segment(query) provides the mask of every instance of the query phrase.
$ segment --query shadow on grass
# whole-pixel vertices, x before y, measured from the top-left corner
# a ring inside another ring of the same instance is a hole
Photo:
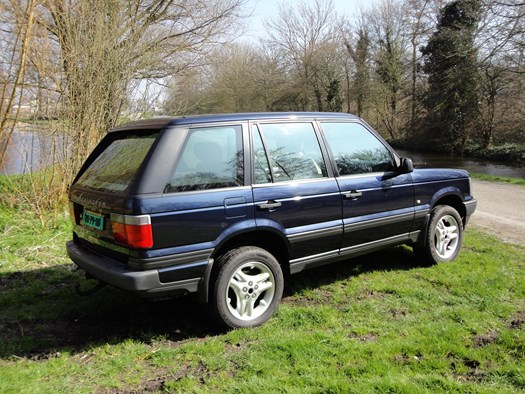
[[[291,277],[288,281],[285,288],[285,297],[292,296],[296,293],[307,288],[316,288],[335,281],[361,275],[368,272],[381,271],[402,271],[427,266],[428,264],[417,261],[411,249],[403,246],[400,246],[364,255],[350,259],[318,267],[301,272]]]
[[[84,280],[81,273],[73,270],[73,265],[69,264],[37,270],[0,275],[0,330],[2,337],[0,344],[0,359],[26,358],[36,360],[51,358],[63,352],[80,353],[101,345],[118,344],[129,339],[150,343],[160,338],[174,342],[220,334],[207,316],[205,306],[197,304],[189,297],[154,302],[137,298],[108,286],[89,298],[76,295],[74,288],[75,284]],[[417,264],[410,250],[399,247],[393,249],[309,270],[293,276],[288,280],[285,297],[289,297],[305,288],[314,288],[337,280],[355,276],[372,271],[406,270],[421,266]]]

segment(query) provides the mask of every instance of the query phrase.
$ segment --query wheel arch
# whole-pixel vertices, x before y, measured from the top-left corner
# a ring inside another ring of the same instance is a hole
[[[435,208],[441,205],[445,205],[449,206],[453,208],[457,211],[461,218],[464,228],[466,224],[466,208],[460,195],[458,191],[446,191],[439,194],[436,194],[430,205],[430,207],[424,223],[423,229],[415,242],[419,247],[425,247],[428,229],[431,213]]]
[[[462,220],[464,226],[465,226],[466,214],[466,208],[463,202],[463,200],[458,193],[451,193],[440,196],[433,204],[430,209],[430,213],[435,207],[442,205],[446,205],[450,206],[456,210],[459,214]]]
[[[258,229],[250,231],[235,234],[227,238],[217,246],[211,256],[211,266],[209,272],[205,275],[200,284],[197,299],[201,303],[208,303],[211,287],[215,281],[218,273],[219,267],[215,262],[218,257],[230,250],[243,246],[254,246],[265,250],[272,254],[280,264],[282,272],[286,276],[290,273],[289,258],[289,243],[285,237],[272,229]]]
[[[266,250],[272,254],[284,269],[289,262],[289,244],[285,237],[270,229],[258,229],[255,230],[234,235],[230,237],[220,244],[213,252],[212,257],[216,258],[227,251],[240,246],[256,246]]]

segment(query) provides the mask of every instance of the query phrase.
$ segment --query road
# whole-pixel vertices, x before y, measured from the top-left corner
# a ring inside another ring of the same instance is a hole
[[[482,228],[490,234],[508,242],[525,245],[525,186],[491,182],[476,180],[472,181],[473,196],[479,201],[476,210],[472,216],[468,226]]]

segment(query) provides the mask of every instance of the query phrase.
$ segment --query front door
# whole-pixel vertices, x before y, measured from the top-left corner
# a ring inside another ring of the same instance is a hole
[[[393,153],[371,131],[361,124],[352,122],[322,122],[321,127],[334,158],[338,174],[337,180],[341,192],[344,232],[341,254],[407,240],[414,220],[414,189],[410,174],[402,174],[396,171]]]

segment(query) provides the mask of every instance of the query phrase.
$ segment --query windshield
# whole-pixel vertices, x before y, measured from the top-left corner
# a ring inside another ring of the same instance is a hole
[[[145,135],[135,134],[128,134],[109,141],[109,144],[81,175],[76,184],[80,186],[100,190],[100,189],[113,192],[123,192],[127,190],[132,183],[141,165],[157,136],[157,134],[149,134]]]

